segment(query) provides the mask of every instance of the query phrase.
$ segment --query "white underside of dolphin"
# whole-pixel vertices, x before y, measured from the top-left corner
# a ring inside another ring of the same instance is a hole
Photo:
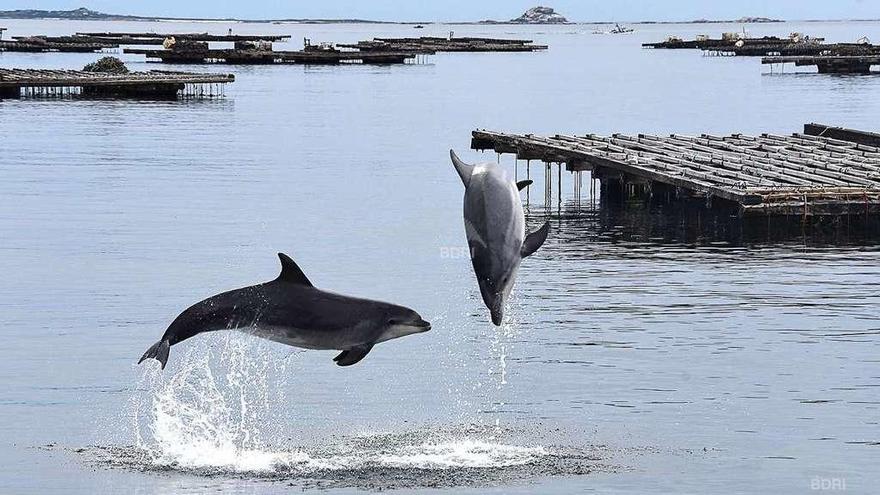
[[[503,168],[493,163],[471,165],[460,160],[454,151],[450,151],[453,164],[465,187],[464,204],[464,217],[465,231],[473,266],[484,303],[490,311],[492,321],[496,325],[501,325],[505,305],[515,282],[516,275],[522,260],[537,251],[546,239],[549,232],[549,223],[545,223],[539,230],[527,235],[525,231],[525,219],[519,192],[524,187],[529,185],[532,181],[513,182]]]

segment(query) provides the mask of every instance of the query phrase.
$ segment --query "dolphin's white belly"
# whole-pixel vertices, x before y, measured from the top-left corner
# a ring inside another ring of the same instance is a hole
[[[275,326],[260,326],[256,327],[242,328],[241,330],[252,335],[285,345],[312,350],[344,350],[362,343],[354,341],[347,337],[350,332],[325,332],[310,330],[304,330],[291,327]]]
[[[495,258],[495,262],[508,267],[519,264],[522,245],[525,237],[525,221],[518,190],[502,168],[493,168],[481,173],[475,173],[472,177],[465,194],[464,214],[466,235],[472,250],[486,249]]]

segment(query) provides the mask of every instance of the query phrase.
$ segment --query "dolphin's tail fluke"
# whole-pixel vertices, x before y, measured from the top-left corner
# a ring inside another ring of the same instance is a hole
[[[167,340],[163,340],[151,346],[138,361],[139,364],[146,360],[151,358],[159,361],[161,365],[161,369],[165,368],[169,356],[170,348],[170,342]]]

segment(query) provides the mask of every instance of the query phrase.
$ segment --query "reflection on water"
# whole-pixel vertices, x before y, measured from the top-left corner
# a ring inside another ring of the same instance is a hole
[[[557,228],[558,240],[564,242],[586,238],[591,241],[629,243],[661,246],[671,244],[698,246],[734,247],[784,246],[797,247],[855,247],[872,248],[880,245],[880,218],[863,216],[821,217],[740,217],[723,208],[703,208],[693,205],[646,205],[639,201],[621,205],[598,205],[570,199],[560,209],[531,204],[529,211],[529,229],[535,229],[548,219]]]

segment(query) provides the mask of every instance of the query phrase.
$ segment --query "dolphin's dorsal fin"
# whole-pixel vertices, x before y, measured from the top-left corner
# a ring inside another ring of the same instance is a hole
[[[278,280],[312,287],[313,285],[294,261],[288,256],[283,253],[278,253],[282,268]]]
[[[545,241],[548,235],[550,227],[549,222],[545,222],[545,224],[538,230],[527,235],[527,236],[523,243],[521,250],[521,257],[526,258],[538,250]]]
[[[473,172],[474,166],[467,164],[460,159],[454,151],[455,150],[450,150],[450,154],[453,164],[463,183],[467,187],[469,183],[471,176]]]
[[[531,180],[523,180],[525,181],[520,181],[516,183],[518,190],[521,191],[525,188],[531,185],[532,185],[533,181]]]

